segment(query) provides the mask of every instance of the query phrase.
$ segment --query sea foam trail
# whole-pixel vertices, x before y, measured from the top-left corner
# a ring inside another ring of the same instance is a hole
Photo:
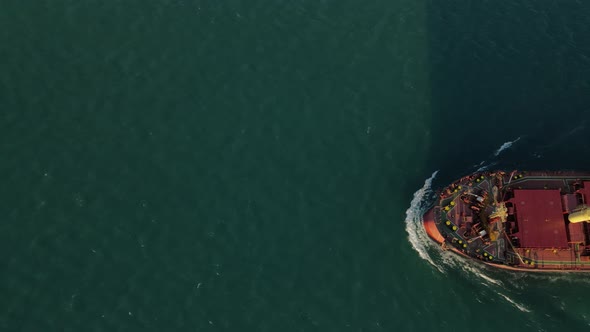
[[[497,162],[492,162],[492,163],[484,165],[478,168],[476,172],[482,172],[497,164]],[[483,162],[482,163],[483,165]]]
[[[504,150],[508,149],[515,143],[520,140],[521,137],[518,137],[518,138],[512,141],[509,141],[504,143],[495,151],[494,156],[496,157],[500,155]]]
[[[422,188],[415,192],[410,206],[406,211],[406,217],[405,221],[406,225],[406,230],[408,234],[408,238],[412,246],[418,253],[420,257],[428,262],[444,274],[444,270],[442,266],[434,262],[428,251],[428,246],[436,246],[428,237],[422,224],[423,216],[427,207],[425,205],[427,196],[432,193],[431,186],[433,180],[438,172],[439,171],[435,171],[430,178],[426,179]]]
[[[482,285],[501,297],[522,312],[530,312],[532,311],[523,304],[518,302],[504,293],[510,291],[502,281],[488,274],[488,271],[483,266],[463,257],[458,256],[454,253],[448,252],[444,252],[442,256],[443,265],[443,269],[459,269],[463,271],[462,275],[471,280],[477,280]]]
[[[505,295],[502,293],[498,292],[498,294],[504,298],[507,301],[523,312],[531,312],[531,310],[527,308],[523,305],[516,302],[509,297]]]
[[[496,161],[491,162],[488,160],[484,160],[479,163],[480,164],[474,165],[473,164],[473,168],[477,167],[476,173],[477,172],[482,172],[487,170],[491,167],[496,165],[499,163]],[[521,138],[522,137],[519,137],[515,139],[516,140],[506,142],[501,145],[493,154],[494,158],[499,156],[502,152],[510,148],[514,143],[518,142]]]

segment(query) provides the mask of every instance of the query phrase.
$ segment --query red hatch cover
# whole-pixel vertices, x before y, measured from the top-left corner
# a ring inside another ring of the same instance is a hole
[[[569,223],[570,242],[580,242],[585,243],[584,223]]]
[[[516,210],[521,246],[526,247],[563,248],[569,247],[566,232],[566,228],[562,212],[561,198],[559,190],[514,190],[514,196],[513,200]]]

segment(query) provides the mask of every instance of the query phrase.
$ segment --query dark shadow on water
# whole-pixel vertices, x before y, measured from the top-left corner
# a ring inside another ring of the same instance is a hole
[[[563,168],[572,169],[588,168],[589,154],[588,137],[590,130],[585,120],[590,114],[590,2],[570,0],[555,2],[521,0],[504,2],[451,0],[447,1],[428,1],[429,46],[431,73],[432,123],[432,151],[429,162],[433,169],[441,169],[441,177],[448,173],[450,177],[460,176],[474,164],[498,159],[498,167],[525,166],[537,169]],[[514,145],[513,153],[505,153],[494,159],[493,152],[503,143],[518,137],[526,138]]]
[[[590,118],[590,2],[573,0],[551,1],[518,0],[509,1],[427,0],[427,13],[432,117],[431,152],[427,161],[431,171],[440,170],[432,188],[438,188],[455,179],[486,165],[497,168],[590,170],[590,122],[586,119]],[[465,283],[471,286],[461,292],[467,307],[477,308],[482,302],[488,316],[502,316],[495,324],[511,326],[512,322],[518,322],[520,330],[554,330],[566,322],[569,328],[588,327],[584,311],[588,307],[576,292],[587,292],[590,285],[566,281],[552,281],[548,278],[525,277],[492,272],[485,272],[491,279],[504,281],[502,286],[492,285],[485,280],[472,280],[474,276],[460,272],[460,277],[450,273],[454,289],[460,289]],[[520,312],[517,306],[494,292],[499,292],[528,308],[532,312]],[[503,143],[513,141],[518,138],[518,142],[495,157],[495,153]],[[481,302],[475,301],[479,293]]]

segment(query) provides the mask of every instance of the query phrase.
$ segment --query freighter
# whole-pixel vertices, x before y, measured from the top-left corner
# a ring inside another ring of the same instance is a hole
[[[590,174],[559,172],[548,172],[497,171],[493,172],[479,172],[461,178],[440,191],[435,205],[424,214],[424,226],[428,235],[445,249],[496,267],[510,270],[560,272],[567,271],[590,272],[590,247],[589,236],[590,208],[587,204],[590,200]]]

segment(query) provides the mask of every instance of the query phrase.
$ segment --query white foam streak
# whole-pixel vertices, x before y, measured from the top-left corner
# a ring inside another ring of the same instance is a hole
[[[531,310],[527,308],[523,305],[516,302],[509,297],[505,295],[502,293],[498,292],[498,294],[502,296],[504,299],[512,304],[517,308],[523,312],[531,312]]]
[[[486,275],[485,270],[482,266],[472,261],[460,257],[453,253],[445,252],[444,258],[445,266],[450,268],[461,269],[468,275],[472,275],[477,277],[482,285],[489,288],[510,303],[523,312],[530,312],[532,311],[522,304],[517,302],[508,296],[498,291],[506,288],[503,282]]]
[[[502,287],[504,286],[502,282],[500,280],[496,280],[484,274],[483,272],[472,266],[467,264],[463,264],[463,268],[468,271],[472,273],[482,279],[486,281],[490,284],[493,284],[497,286]],[[489,286],[483,282],[481,283],[487,286]]]
[[[504,287],[502,281],[495,279],[485,274],[485,271],[480,263],[473,261],[473,260],[458,256],[457,254],[450,251],[446,251],[442,256],[443,261],[445,266],[450,268],[463,270],[466,274],[470,274],[475,276],[479,278],[481,283],[482,284],[487,287],[494,285],[500,287]]]
[[[410,206],[406,212],[406,217],[405,221],[406,225],[406,231],[408,234],[408,238],[412,246],[418,253],[420,257],[428,262],[444,274],[444,269],[439,265],[435,263],[428,253],[428,246],[435,246],[426,233],[422,224],[423,220],[423,214],[426,212],[424,207],[425,199],[431,191],[431,184],[438,171],[435,171],[430,178],[426,179],[422,188],[415,192]]]
[[[520,140],[520,137],[518,137],[518,138],[512,141],[509,141],[502,144],[499,149],[498,148],[494,154],[495,158],[496,157],[505,150],[509,148],[515,143]]]
[[[489,167],[493,166],[497,164],[497,162],[492,162],[492,163],[485,165],[479,168],[478,168],[476,172],[481,172],[486,170],[490,168]]]

